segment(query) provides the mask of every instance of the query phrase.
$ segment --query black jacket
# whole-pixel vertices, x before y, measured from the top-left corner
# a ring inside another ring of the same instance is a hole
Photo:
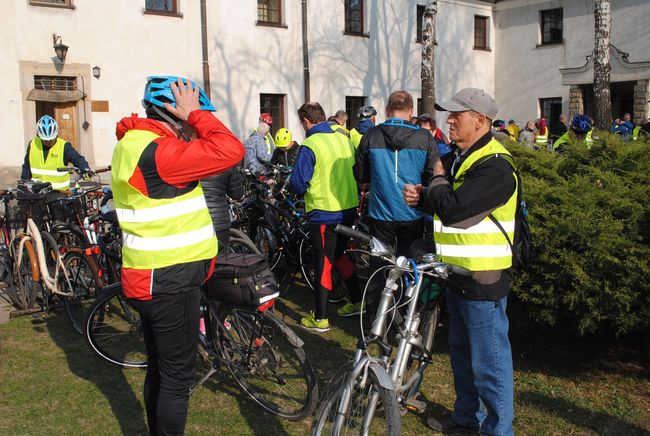
[[[466,172],[462,185],[456,190],[452,189],[453,172],[447,167],[447,177],[436,176],[422,197],[418,208],[426,212],[437,214],[444,226],[452,226],[464,221],[478,223],[494,210],[507,202],[514,193],[516,186],[512,166],[504,159],[492,158]],[[511,284],[511,270],[475,273],[470,277],[454,276],[454,287],[467,298],[479,300],[497,300],[507,295]],[[464,160],[474,152],[485,146],[494,136],[489,132],[474,144],[463,154],[457,154],[457,161],[452,164],[454,171],[460,168]]]
[[[232,168],[222,173],[203,179],[201,183],[209,211],[212,219],[215,232],[221,232],[230,229],[230,217],[228,207],[228,197],[238,201],[244,196],[244,178],[237,168]]]

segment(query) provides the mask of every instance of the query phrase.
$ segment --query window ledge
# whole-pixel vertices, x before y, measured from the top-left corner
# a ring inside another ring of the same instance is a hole
[[[559,46],[564,45],[564,40],[558,42],[554,42],[540,43],[536,44],[536,48],[544,47],[548,47]]]
[[[490,47],[481,47],[473,46],[473,50],[483,51],[490,52],[492,51]]]
[[[75,5],[71,4],[62,4],[50,3],[42,2],[30,1],[29,4],[31,6],[46,7],[64,9],[72,9],[72,10],[76,9]]]
[[[277,23],[273,22],[261,21],[257,20],[259,21],[256,21],[256,26],[266,27],[270,27],[288,29],[288,25],[281,23]]]
[[[370,37],[370,34],[368,33],[358,33],[354,32],[344,31],[343,34],[347,36],[352,36],[368,38]]]
[[[175,12],[156,10],[145,9],[143,12],[144,15],[149,15],[164,16],[178,18],[183,18],[183,14],[179,12]]]

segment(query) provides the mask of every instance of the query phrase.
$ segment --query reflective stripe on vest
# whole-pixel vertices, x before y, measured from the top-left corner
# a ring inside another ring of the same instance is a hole
[[[539,145],[546,145],[548,141],[548,135],[536,135],[536,144]]]
[[[64,150],[66,141],[58,137],[53,146],[49,148],[47,158],[45,160],[43,154],[44,145],[38,136],[33,138],[30,144],[30,149],[29,162],[32,175],[32,179],[45,182],[50,182],[55,190],[68,190],[70,185],[70,177],[68,172],[63,172],[57,171],[57,168],[65,167],[64,158]]]
[[[332,212],[346,210],[358,206],[358,196],[357,187],[352,168],[355,162],[355,153],[354,147],[348,138],[341,134],[325,133],[315,133],[304,140],[303,145],[308,148],[314,153],[315,159],[314,171],[305,195],[305,201],[306,211],[319,210]]]
[[[481,271],[500,270],[508,268],[512,265],[512,254],[511,249],[503,233],[489,217],[470,227],[464,228],[443,225],[439,217],[434,214],[434,238],[436,245],[436,251],[441,261],[463,267],[472,271]],[[462,163],[455,176],[453,189],[457,190],[464,180],[464,175],[472,166],[476,162],[485,156],[502,154],[511,155],[500,143],[493,139],[487,145],[474,152]],[[516,202],[518,185],[506,204],[492,211],[492,215],[498,220],[512,241],[514,237]],[[517,177],[513,174],[516,184]]]
[[[217,241],[200,183],[190,191],[173,198],[155,199],[148,197],[130,185],[129,181],[144,149],[159,136],[149,131],[139,130],[130,130],[116,145],[112,161],[112,181],[114,200],[116,211],[123,234],[122,254],[124,267],[135,269],[155,269],[178,264],[213,258],[217,253]]]

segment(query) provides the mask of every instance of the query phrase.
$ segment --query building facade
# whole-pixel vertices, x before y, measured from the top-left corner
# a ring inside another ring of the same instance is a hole
[[[54,115],[61,127],[61,137],[70,141],[95,166],[109,164],[115,142],[115,122],[132,113],[144,114],[140,101],[146,76],[160,74],[185,75],[203,86],[205,72],[210,80],[209,92],[221,118],[243,141],[249,134],[263,110],[275,115],[274,129],[287,126],[299,140],[304,136],[295,110],[305,101],[305,57],[308,65],[310,100],[320,101],[328,115],[345,108],[353,119],[359,105],[373,104],[383,120],[385,103],[392,90],[405,89],[420,98],[421,43],[418,28],[426,0],[308,0],[304,21],[301,0],[114,0],[105,3],[92,0],[7,0],[4,5],[4,25],[0,30],[3,40],[10,42],[0,62],[0,72],[7,82],[0,104],[0,125],[5,137],[4,153],[0,154],[0,183],[14,182],[29,140],[34,136],[36,119],[46,113]],[[436,98],[449,99],[457,90],[467,86],[481,87],[496,96],[501,117],[521,121],[559,112],[582,112],[589,109],[592,66],[586,58],[593,50],[593,2],[584,0],[507,0],[501,1],[443,0],[437,1]],[[613,3],[612,43],[615,47],[612,64],[613,95],[622,95],[613,108],[634,112],[635,120],[648,117],[647,99],[650,59],[650,2],[643,0],[617,0]],[[64,61],[58,59],[53,46],[69,46]],[[303,51],[303,25],[309,50]],[[203,28],[201,5],[206,4]]]

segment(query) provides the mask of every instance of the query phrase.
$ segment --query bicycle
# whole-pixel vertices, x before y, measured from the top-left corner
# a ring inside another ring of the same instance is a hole
[[[2,234],[0,240],[0,279],[4,284],[4,291],[12,303],[17,305],[17,297],[15,287],[13,272],[13,258],[10,252],[11,243],[13,230],[11,225],[14,223],[13,210],[9,203],[15,198],[13,192],[9,190],[0,190],[0,199],[4,206],[4,212],[0,217],[0,227]]]
[[[312,427],[312,435],[335,434],[351,431],[367,434],[385,433],[391,435],[400,434],[401,409],[423,412],[425,406],[417,397],[425,370],[431,362],[432,349],[437,329],[440,310],[438,305],[420,304],[420,294],[425,276],[446,280],[453,274],[467,275],[470,271],[442,262],[437,262],[434,254],[426,251],[418,255],[418,261],[401,256],[396,258],[392,251],[378,240],[366,234],[338,224],[336,231],[371,247],[370,255],[388,262],[388,273],[375,318],[369,334],[359,339],[352,364],[336,374],[330,388],[319,405]],[[397,348],[393,356],[394,347],[388,344],[388,333],[393,322],[397,331]],[[371,356],[369,347],[378,347],[379,357]],[[399,290],[402,295],[397,299],[395,293]],[[405,315],[401,314],[400,308],[405,308]]]
[[[244,392],[267,412],[292,420],[299,420],[313,412],[318,396],[318,391],[314,369],[306,357],[300,338],[270,310],[277,295],[257,307],[233,304],[217,300],[202,292],[201,308],[205,329],[199,333],[200,354],[207,357],[211,365],[210,369],[191,389],[192,393],[210,378],[222,365],[226,367]],[[87,314],[85,324],[86,341],[93,351],[109,362],[124,367],[145,368],[147,364],[140,316],[123,295],[121,284],[113,284],[102,290]]]

